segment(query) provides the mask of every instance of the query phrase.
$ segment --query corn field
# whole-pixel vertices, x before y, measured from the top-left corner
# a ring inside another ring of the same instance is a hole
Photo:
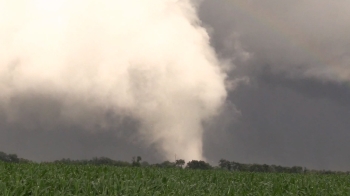
[[[89,196],[104,195],[114,195],[118,196],[125,195],[129,196],[138,195],[168,195],[195,196],[210,195],[217,196],[221,195],[254,196],[276,195],[280,196],[285,195],[329,196],[336,195],[350,195],[350,175],[290,174],[233,172],[218,170],[200,170],[178,169],[142,168],[124,167],[81,165],[47,164],[20,164],[0,163],[0,195],[5,196],[15,196],[43,195],[47,196],[56,195],[68,196],[73,195]]]

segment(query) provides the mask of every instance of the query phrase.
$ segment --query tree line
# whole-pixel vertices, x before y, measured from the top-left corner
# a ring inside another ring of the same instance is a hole
[[[32,162],[26,159],[20,158],[15,154],[7,154],[3,152],[0,151],[0,161],[4,162],[13,163],[27,163]]]
[[[219,160],[218,166],[212,166],[208,163],[204,161],[200,160],[193,160],[186,163],[184,159],[179,159],[174,162],[166,161],[159,163],[151,164],[146,161],[142,161],[142,156],[135,156],[137,157],[132,157],[131,162],[123,161],[118,161],[105,157],[96,157],[89,160],[78,160],[64,159],[58,160],[51,162],[41,162],[44,164],[63,164],[86,165],[107,165],[119,167],[143,167],[166,168],[196,169],[205,170],[224,170],[234,172],[250,172],[273,173],[297,173],[301,174],[304,173],[327,174],[350,174],[350,172],[341,172],[321,170],[311,170],[298,166],[288,167],[276,165],[258,164],[245,164],[227,160],[223,159]],[[0,161],[4,162],[13,163],[32,163],[32,161],[26,159],[20,158],[15,154],[7,154],[0,151]]]
[[[222,158],[219,162],[219,167],[226,170],[233,171],[251,172],[255,172],[274,173],[305,173],[306,168],[300,167],[301,166],[286,167],[273,165],[261,164],[244,164],[232,161],[231,163],[230,161],[223,159]]]
[[[67,164],[88,165],[108,165],[122,167],[144,167],[165,168],[177,168],[198,169],[214,169],[214,167],[204,161],[193,160],[189,162],[188,162],[185,167],[185,160],[181,159],[179,159],[174,162],[166,161],[159,163],[151,164],[146,161],[142,161],[142,158],[139,156],[135,157],[133,157],[131,163],[130,162],[122,161],[116,161],[106,157],[94,158],[90,160],[77,160],[65,159],[57,160],[53,162],[46,162],[44,163],[51,164],[49,163],[58,164]]]
[[[219,162],[219,168],[222,169],[230,171],[249,172],[271,173],[284,173],[315,174],[350,174],[350,171],[344,172],[339,171],[323,170],[311,170],[304,167],[297,166],[289,167],[277,165],[257,164],[245,164],[232,161],[224,160],[226,159],[221,159]]]

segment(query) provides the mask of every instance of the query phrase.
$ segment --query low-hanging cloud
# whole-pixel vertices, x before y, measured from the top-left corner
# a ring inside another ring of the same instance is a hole
[[[24,123],[38,129],[49,130],[51,126],[70,123],[88,131],[112,128],[119,123],[120,116],[130,117],[139,121],[138,139],[145,144],[155,144],[165,158],[171,159],[175,153],[181,158],[188,159],[204,159],[202,152],[202,122],[218,113],[226,98],[225,75],[220,67],[220,63],[209,43],[209,36],[197,17],[196,6],[191,0],[152,0],[148,1],[138,0],[104,0],[100,1],[88,0],[69,1],[65,0],[50,1],[42,0],[1,0],[0,5],[0,107],[5,116],[7,123]],[[37,97],[57,103],[54,109],[43,103],[42,108],[33,107],[33,100]],[[28,116],[22,113],[23,108],[30,117],[36,122],[28,122]],[[21,99],[20,105],[15,101]]]

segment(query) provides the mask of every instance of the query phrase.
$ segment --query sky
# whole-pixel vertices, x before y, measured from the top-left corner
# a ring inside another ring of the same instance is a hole
[[[350,126],[349,116],[350,108],[350,66],[349,61],[350,41],[347,35],[350,31],[350,17],[346,9],[350,8],[350,3],[346,1],[277,1],[273,0],[261,1],[253,1],[225,0],[203,2],[199,12],[202,21],[212,29],[212,43],[218,53],[224,58],[231,59],[236,68],[230,73],[232,78],[248,77],[235,90],[229,93],[228,99],[240,113],[235,121],[224,120],[230,124],[223,127],[216,141],[211,141],[212,134],[207,140],[206,151],[214,160],[223,157],[240,162],[253,163],[262,163],[286,165],[301,165],[309,168],[341,170],[349,170],[350,159],[346,152],[349,148]]]
[[[188,161],[192,159],[203,159],[214,165],[222,158],[243,163],[273,164],[287,166],[303,166],[311,169],[350,170],[349,142],[350,90],[350,28],[349,2],[344,0],[319,2],[315,0],[286,1],[268,0],[264,1],[252,0],[247,1],[239,0],[168,1],[152,0],[146,3],[140,0],[120,1],[77,1],[73,3],[66,1],[56,1],[55,6],[43,0],[23,1],[0,0],[0,23],[3,29],[0,34],[0,90],[0,151],[17,154],[22,157],[37,161],[50,161],[63,158],[82,159],[105,156],[118,160],[130,161],[133,156],[141,155],[144,161],[155,162],[175,159],[175,155]]]

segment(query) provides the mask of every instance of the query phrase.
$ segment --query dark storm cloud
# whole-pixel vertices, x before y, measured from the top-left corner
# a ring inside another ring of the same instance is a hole
[[[224,158],[240,162],[277,164],[293,166],[298,165],[318,169],[349,170],[350,159],[347,151],[350,147],[349,141],[350,137],[350,123],[348,119],[350,115],[349,56],[350,47],[348,37],[343,32],[349,32],[350,22],[344,11],[350,4],[345,1],[330,2],[302,1],[256,1],[220,0],[216,1],[206,0],[202,5],[199,13],[202,20],[206,25],[212,28],[212,44],[219,55],[231,59],[236,69],[230,74],[230,78],[249,77],[249,83],[243,83],[235,91],[231,92],[228,99],[240,113],[239,117],[233,112],[227,112],[222,114],[214,126],[216,132],[206,132],[204,153],[211,160],[218,160]],[[304,43],[305,39],[310,42],[317,43],[313,51]],[[248,54],[249,59],[241,60],[237,54]],[[322,58],[314,54],[326,54]],[[287,32],[284,28],[295,32]],[[297,32],[301,35],[292,35]]]
[[[350,138],[350,134],[349,130],[350,124],[348,118],[350,114],[350,106],[348,103],[344,104],[333,97],[327,96],[327,88],[321,89],[323,85],[319,84],[320,89],[314,90],[310,90],[305,93],[303,88],[298,88],[298,82],[294,87],[289,84],[285,86],[279,82],[273,83],[264,79],[252,79],[250,85],[242,85],[237,90],[230,94],[230,99],[241,112],[239,117],[234,119],[231,113],[231,122],[226,120],[219,121],[216,125],[216,134],[212,133],[207,134],[204,151],[211,160],[216,160],[223,158],[234,160],[240,162],[277,164],[290,166],[297,165],[305,166],[309,168],[324,169],[332,169],[349,170],[348,164],[350,160],[347,155],[347,150],[350,146],[348,142]],[[304,80],[306,86],[315,85]],[[348,96],[348,95],[339,93],[338,95]],[[227,119],[227,116],[222,116],[223,119]]]
[[[146,160],[150,162],[160,160],[159,153],[154,147],[150,146],[144,149],[144,144],[136,138],[136,134],[138,126],[138,122],[128,117],[112,116],[107,112],[102,117],[107,121],[114,121],[107,123],[115,126],[106,128],[96,126],[87,131],[83,126],[62,119],[61,113],[62,107],[62,103],[58,98],[35,94],[28,93],[24,93],[12,98],[8,106],[16,114],[12,114],[16,120],[5,114],[4,109],[0,114],[0,149],[5,152],[18,154],[21,157],[36,161],[51,161],[63,158],[80,159],[89,159],[93,157],[97,157],[106,156],[118,160],[130,161],[132,156],[140,155]]]
[[[286,74],[281,73],[279,74],[274,74],[266,70],[257,75],[257,80],[262,83],[265,83],[281,87],[289,88],[293,90],[306,96],[311,99],[328,99],[341,105],[345,107],[349,106],[350,102],[350,88],[349,83],[345,82],[337,82],[321,81],[314,78],[291,78]]]
[[[204,155],[211,164],[216,164],[220,158],[247,163],[263,163],[292,166],[297,165],[318,169],[350,170],[350,158],[348,154],[350,135],[349,129],[350,103],[349,76],[350,26],[349,1],[330,1],[306,0],[300,1],[288,0],[284,1],[272,0],[204,0],[199,8],[199,16],[210,33],[211,43],[221,60],[231,62],[228,80],[237,85],[237,81],[242,81],[236,89],[232,88],[221,114],[209,122],[205,122],[204,147]],[[203,88],[212,84],[205,81],[215,76],[200,75],[205,72],[201,62],[177,63],[175,67],[183,67],[183,72],[174,71],[182,76],[174,75],[174,79],[164,80],[159,87],[154,77],[163,75],[155,69],[139,69],[135,66],[125,64],[132,80],[130,88],[136,87],[132,99],[122,93],[114,93],[113,89],[127,89],[122,80],[117,80],[110,72],[124,72],[114,67],[114,63],[124,64],[113,52],[120,49],[129,55],[139,54],[142,56],[135,56],[136,64],[145,60],[151,64],[158,61],[160,57],[171,55],[170,62],[176,62],[188,53],[185,49],[191,48],[186,43],[193,38],[171,42],[164,48],[151,46],[140,50],[140,44],[129,44],[124,38],[115,42],[110,42],[116,37],[105,32],[120,32],[107,23],[116,24],[115,20],[124,20],[119,17],[106,21],[106,28],[112,30],[100,32],[95,36],[95,29],[91,27],[89,22],[80,24],[80,15],[72,24],[88,31],[92,37],[71,36],[81,42],[68,42],[70,47],[85,58],[76,58],[77,64],[87,65],[106,57],[94,58],[95,50],[91,50],[82,43],[90,43],[89,40],[101,40],[101,47],[108,46],[107,57],[112,63],[107,71],[103,71],[97,86],[89,86],[91,77],[97,70],[88,68],[73,70],[69,65],[63,81],[63,93],[47,87],[50,84],[39,80],[42,75],[40,67],[36,67],[38,82],[30,85],[25,82],[26,77],[19,81],[19,91],[12,91],[23,74],[21,62],[13,66],[5,66],[0,82],[3,82],[6,92],[0,95],[4,101],[0,106],[0,150],[38,161],[44,161],[65,158],[77,159],[98,156],[107,156],[114,159],[127,160],[136,155],[141,155],[145,161],[160,161],[164,159],[164,151],[152,142],[143,140],[136,136],[140,127],[140,117],[149,129],[154,128],[156,124],[161,131],[166,127],[177,129],[176,137],[182,138],[186,144],[194,144],[197,153],[191,153],[185,145],[180,147],[183,152],[200,155],[201,138],[191,132],[201,132],[199,120],[211,115],[220,104],[225,92],[216,88],[203,94]],[[198,91],[192,88],[182,91],[188,84],[183,82],[183,74],[191,72],[189,64],[198,66],[198,70],[193,69],[188,81],[196,77],[199,82]],[[116,100],[118,107],[127,104],[142,103],[131,107],[131,113],[136,112],[139,121],[115,108],[113,98],[117,96],[125,99]],[[76,81],[87,81],[88,90],[71,94],[70,87]],[[182,10],[188,10],[190,6],[184,6],[183,9],[174,9],[174,17],[183,12],[192,25],[197,23],[195,16]],[[180,28],[164,20],[164,35],[170,35]],[[60,62],[61,57],[47,53],[48,58],[41,61],[42,55],[33,56],[43,65],[52,61],[51,57]],[[206,45],[205,34],[199,30],[205,48],[203,57],[214,58]],[[145,28],[156,29],[153,25],[159,18],[151,16]],[[81,10],[89,20],[99,25],[101,21],[95,21],[90,12]],[[55,38],[57,31],[53,28],[46,28],[44,32]],[[168,137],[164,145],[174,142],[174,135],[163,132]],[[135,20],[135,35],[140,37],[139,20]],[[164,92],[178,85],[173,94],[163,97]],[[193,31],[184,31],[183,36],[174,33],[175,38],[185,38]],[[180,144],[176,141],[167,151],[167,157],[172,156],[172,148]],[[103,91],[104,99],[98,99],[98,90]],[[74,80],[78,72],[87,77]],[[146,129],[145,133],[152,131],[152,136],[157,136],[159,132]],[[124,13],[131,17],[139,12],[128,12]],[[154,104],[152,95],[161,99]],[[40,42],[44,36],[38,35],[35,40]],[[97,100],[98,106],[86,105]],[[202,108],[206,105],[210,106],[204,114]],[[149,4],[133,1],[149,8]],[[100,11],[111,19],[101,6]],[[112,80],[116,86],[106,86]],[[189,116],[184,115],[178,111],[187,111]],[[153,36],[149,38],[158,40],[161,36]],[[158,65],[169,65],[168,60]],[[97,96],[88,96],[92,90]],[[132,8],[134,3],[124,2]],[[12,23],[5,23],[13,30]],[[167,107],[170,103],[175,103],[174,107]],[[10,17],[15,13],[7,10]],[[124,1],[115,1],[117,6]],[[52,76],[58,76],[52,69]],[[200,94],[204,99],[197,100]],[[162,110],[153,106],[158,104]],[[175,42],[179,47],[172,47]],[[118,42],[123,42],[120,48]],[[29,35],[36,33],[29,31]],[[171,40],[165,36],[164,40]],[[195,26],[194,30],[201,29]],[[94,6],[88,8],[95,10]]]
[[[350,75],[349,65],[350,61],[350,38],[346,35],[350,34],[350,15],[347,11],[350,3],[347,1],[324,1],[321,3],[315,0],[307,1],[279,1],[271,0],[263,1],[253,0],[249,1],[237,0],[222,0],[214,1],[208,0],[203,2],[199,14],[204,23],[208,26],[212,27],[212,42],[218,53],[228,58],[237,55],[237,51],[244,50],[250,54],[250,60],[249,64],[235,61],[235,66],[243,66],[246,70],[254,69],[265,64],[272,66],[275,72],[286,72],[295,77],[314,77],[325,80],[342,81],[349,81]]]

